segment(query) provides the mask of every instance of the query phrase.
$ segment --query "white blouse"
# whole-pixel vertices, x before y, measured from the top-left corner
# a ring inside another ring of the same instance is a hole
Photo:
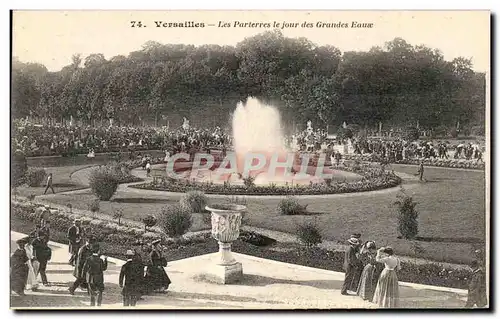
[[[385,264],[385,268],[391,270],[395,270],[396,268],[400,269],[400,262],[398,258],[394,256],[388,256],[379,252],[377,252],[376,259],[377,262],[380,262]]]

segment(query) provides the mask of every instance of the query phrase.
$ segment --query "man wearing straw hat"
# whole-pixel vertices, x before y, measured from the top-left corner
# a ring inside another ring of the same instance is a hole
[[[131,250],[127,250],[126,254],[127,258],[127,262],[122,266],[121,271],[119,277],[119,285],[122,289],[123,301],[123,306],[135,306],[140,296],[144,278],[144,268],[141,261],[135,253]]]
[[[359,239],[352,237],[347,241],[350,244],[345,253],[344,265],[345,277],[341,292],[342,295],[348,295],[347,291],[350,287],[354,278],[356,272],[356,268],[358,264],[358,258],[356,254],[358,248],[360,244]]]

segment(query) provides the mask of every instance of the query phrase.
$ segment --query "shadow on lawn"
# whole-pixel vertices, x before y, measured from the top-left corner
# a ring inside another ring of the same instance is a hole
[[[111,200],[111,202],[120,203],[124,203],[128,204],[135,203],[147,203],[151,204],[160,203],[177,202],[176,200],[157,198],[142,198],[138,197],[136,198],[132,197],[130,198],[116,198]]]
[[[476,244],[484,244],[484,240],[479,238],[467,237],[457,237],[453,238],[443,237],[429,237],[417,236],[415,239],[418,241],[429,242],[434,242],[451,243],[455,243]]]

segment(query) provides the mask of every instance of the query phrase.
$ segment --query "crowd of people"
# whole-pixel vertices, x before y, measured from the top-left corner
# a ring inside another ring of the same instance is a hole
[[[12,144],[16,150],[22,151],[26,156],[87,154],[89,158],[94,158],[96,153],[109,152],[139,152],[149,150],[164,150],[171,155],[181,152],[193,153],[198,152],[208,152],[212,149],[218,149],[226,151],[232,148],[232,138],[230,133],[218,127],[208,129],[194,128],[185,123],[180,127],[173,129],[166,127],[120,127],[111,125],[106,127],[74,126],[51,126],[34,124],[24,120],[15,120]],[[326,130],[315,129],[308,123],[307,129],[286,137],[284,141],[289,148],[297,151],[330,153],[328,159],[333,155],[335,159],[348,152],[356,154],[372,154],[384,161],[393,163],[407,159],[447,158],[473,160],[484,162],[483,157],[484,147],[476,143],[470,143],[461,142],[455,146],[448,142],[415,141],[411,142],[400,138],[383,137],[373,138],[362,138],[354,137],[350,139],[331,138]]]
[[[483,157],[483,149],[479,144],[467,143],[462,142],[456,145],[452,145],[448,142],[444,142],[440,141],[436,143],[425,141],[417,141],[411,142],[400,139],[391,140],[383,139],[363,139],[354,139],[352,145],[355,154],[373,154],[390,162],[396,162],[411,158],[419,158],[423,159],[434,158],[449,159],[449,151],[453,152],[453,159],[464,159],[469,160],[474,159],[478,162],[480,161],[484,162]]]
[[[358,296],[364,300],[375,304],[380,308],[397,308],[400,304],[400,293],[397,273],[401,268],[401,263],[390,246],[378,248],[374,241],[361,242],[361,234],[354,234],[347,240],[348,246],[345,252],[344,265],[345,277],[341,290],[342,295]],[[142,243],[126,251],[126,261],[121,268],[118,281],[122,290],[123,306],[134,306],[145,296],[157,293],[166,293],[171,281],[165,270],[167,261],[162,252],[161,238],[147,243]],[[75,219],[74,223],[68,230],[67,235],[69,246],[69,264],[73,266],[74,281],[68,289],[72,296],[77,289],[87,290],[91,306],[101,306],[105,287],[104,274],[108,266],[107,258],[101,250],[101,246],[96,237],[92,236],[89,229],[83,229],[80,219]],[[11,291],[21,296],[25,296],[25,290],[37,291],[39,284],[38,275],[40,275],[43,286],[49,286],[46,270],[52,255],[52,251],[48,244],[50,237],[50,222],[42,217],[28,236],[17,241],[18,246],[10,258]],[[485,266],[484,257],[481,250],[476,250],[476,259],[471,263],[472,274],[469,280],[469,292],[465,307],[484,307],[487,303]]]
[[[344,264],[345,278],[341,290],[341,295],[349,295],[358,296],[364,300],[375,304],[380,308],[397,308],[400,304],[400,293],[397,273],[401,268],[401,262],[395,255],[393,248],[388,246],[379,248],[378,249],[374,241],[360,242],[361,234],[357,233],[352,235],[347,241],[349,245],[345,252]],[[486,281],[484,257],[481,250],[476,250],[476,259],[471,263],[472,275],[469,281],[469,287],[467,300],[465,307],[469,308],[474,307],[483,307],[487,305]]]
[[[202,129],[185,126],[174,129],[170,129],[166,127],[149,127],[113,126],[99,127],[68,125],[52,125],[34,124],[24,120],[16,120],[13,124],[12,144],[14,149],[22,151],[27,157],[34,156],[65,155],[69,156],[77,154],[91,154],[109,152],[121,152],[170,149],[174,151],[185,151],[192,147],[203,148],[220,148],[231,143],[230,135],[219,127],[211,129]]]
[[[156,293],[166,293],[171,282],[164,268],[168,264],[162,252],[161,238],[147,243],[142,243],[135,248],[127,250],[125,254],[127,259],[120,272],[118,280],[119,285],[122,289],[123,306],[134,306],[144,296]],[[73,268],[74,281],[68,289],[69,293],[73,296],[78,288],[88,292],[91,306],[101,306],[105,287],[104,274],[108,266],[107,256],[102,253],[101,246],[96,237],[89,233],[88,229],[83,229],[80,219],[75,219],[74,223],[68,230],[67,234],[69,246],[69,263]],[[10,265],[11,291],[21,296],[25,296],[25,290],[36,291],[39,286],[38,273],[44,286],[50,286],[46,272],[47,264],[50,260],[52,253],[48,244],[50,236],[50,222],[42,218],[33,231],[27,237],[17,240],[17,248],[11,256]]]

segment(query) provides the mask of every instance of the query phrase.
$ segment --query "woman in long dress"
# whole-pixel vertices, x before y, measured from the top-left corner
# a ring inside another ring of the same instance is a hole
[[[27,263],[29,260],[25,249],[26,239],[21,239],[17,241],[18,247],[11,257],[10,260],[10,275],[11,291],[13,291],[19,295],[23,296],[26,285],[28,273],[28,267]]]
[[[161,249],[160,240],[158,239],[152,243],[153,248],[150,254],[151,264],[147,268],[145,279],[149,292],[160,292],[165,293],[171,283],[170,279],[166,273],[164,268],[167,264],[166,258],[162,256]]]
[[[375,267],[376,263],[375,256],[376,258],[376,247],[375,242],[371,241],[367,241],[361,249],[360,254],[360,259],[363,263],[364,267],[361,276],[357,290],[357,295],[361,297],[364,300],[372,301],[376,284],[374,280]]]
[[[28,267],[28,275],[27,280],[26,289],[30,290],[35,291],[38,289],[39,283],[35,274],[38,272],[39,264],[39,262],[35,259],[33,247],[31,243],[31,237],[30,239],[25,246],[26,256],[27,254],[28,259],[27,263]]]
[[[400,267],[400,262],[398,258],[394,256],[393,248],[389,247],[382,247],[377,252],[375,260],[378,262],[383,263],[385,267],[381,273],[375,291],[373,301],[375,303],[381,308],[397,308],[399,305],[399,286],[396,272]]]

